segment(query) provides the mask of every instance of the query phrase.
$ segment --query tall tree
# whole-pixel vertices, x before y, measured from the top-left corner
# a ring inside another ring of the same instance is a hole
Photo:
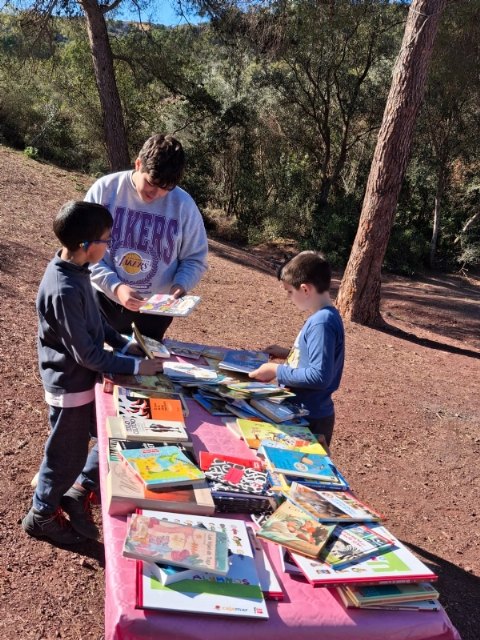
[[[342,280],[337,299],[338,308],[345,318],[367,325],[374,325],[381,322],[380,307],[381,270],[393,223],[400,190],[410,153],[414,125],[425,88],[428,67],[441,14],[447,0],[413,0],[408,13],[402,45],[395,64],[394,72],[368,180],[358,229],[347,266]]]
[[[114,0],[109,4],[103,4],[98,0],[36,0],[23,2],[18,0],[18,5],[27,4],[30,9],[24,15],[36,28],[38,38],[38,30],[44,30],[53,14],[77,14],[80,8],[85,16],[95,77],[102,113],[104,141],[110,167],[113,171],[128,168],[130,164],[130,160],[121,102],[116,80],[113,58],[105,17],[106,13],[116,8],[123,0]]]

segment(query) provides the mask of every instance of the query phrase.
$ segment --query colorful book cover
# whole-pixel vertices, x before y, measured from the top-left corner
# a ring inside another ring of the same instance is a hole
[[[375,584],[382,583],[389,584],[423,582],[422,581],[430,582],[437,579],[437,575],[415,556],[412,552],[381,525],[372,524],[371,528],[377,533],[385,536],[392,540],[395,546],[384,553],[364,559],[354,564],[346,566],[340,569],[335,569],[325,562],[306,558],[295,552],[290,555],[309,582],[317,586],[334,586],[346,584]]]
[[[281,443],[293,447],[299,447],[318,442],[313,434],[308,427],[302,426],[288,426],[253,420],[238,419],[237,423],[244,439],[251,448],[258,449],[263,440],[270,440]]]
[[[255,381],[251,381],[247,382],[237,382],[226,385],[228,389],[247,397],[260,397],[264,396],[269,397],[274,396],[282,400],[286,398],[290,398],[296,396],[293,392],[285,388],[270,383],[266,383]]]
[[[157,516],[151,516],[134,513],[128,522],[126,536],[122,552],[124,556],[148,562],[160,563],[223,575],[227,573],[229,569],[227,535],[223,532],[208,529],[201,525],[192,526],[188,524],[172,522]]]
[[[380,534],[363,524],[343,526],[338,525],[335,529],[330,541],[327,544],[320,555],[320,560],[328,564],[337,570],[346,566],[356,563],[364,558],[383,553],[394,546],[394,542],[390,539]]]
[[[134,322],[132,322],[132,336],[137,344],[143,351],[147,358],[153,359],[154,357],[166,358],[170,357],[170,353],[163,343],[147,336],[142,335],[136,326]]]
[[[175,298],[168,294],[155,294],[148,299],[139,309],[140,313],[145,313],[159,315],[181,317],[187,317],[196,307],[200,301],[200,296],[186,295],[179,298]]]
[[[281,404],[275,403],[268,399],[262,398],[250,398],[250,404],[262,414],[277,423],[282,423],[293,419],[297,417],[307,415],[308,411],[294,405],[288,402],[280,403]]]
[[[154,509],[172,512],[205,515],[213,515],[215,507],[210,490],[205,482],[198,482],[193,485],[182,485],[178,487],[168,487],[153,490],[146,488],[144,484],[133,471],[123,462],[111,461],[106,481],[107,507],[108,513],[113,516],[123,516],[134,512],[137,508]]]
[[[223,374],[219,374],[216,370],[212,368],[199,366],[191,363],[181,362],[166,362],[163,367],[164,374],[171,379],[182,383],[191,382],[196,384],[200,383],[217,384],[226,378]]]
[[[258,471],[263,471],[263,464],[257,457],[247,458],[225,454],[206,451],[200,451],[199,456],[199,466],[204,472],[210,467],[213,462],[219,461],[228,462],[251,468]]]
[[[182,567],[162,564],[153,563],[149,566],[152,576],[154,576],[165,586],[189,579],[195,579],[202,573],[197,569],[190,569]]]
[[[271,447],[262,445],[262,449],[268,463],[272,468],[281,473],[321,481],[333,481],[337,478],[336,467],[329,457],[311,453],[305,453],[290,449],[281,449],[277,447]]]
[[[328,455],[327,451],[324,445],[317,441],[313,442],[310,442],[306,440],[299,439],[293,440],[286,438],[285,439],[275,440],[266,439],[262,441],[262,443],[258,449],[259,455],[261,454],[262,458],[266,458],[263,450],[263,446],[293,450],[303,453],[313,453],[324,456]]]
[[[137,563],[137,608],[173,611],[237,617],[244,617],[256,619],[268,619],[268,613],[261,587],[250,541],[244,521],[230,518],[218,518],[148,511],[143,510],[141,514],[163,518],[180,523],[186,523],[194,526],[202,524],[209,530],[224,532],[227,536],[229,552],[229,568],[226,577],[200,573],[195,579],[184,580],[171,585],[165,586],[152,574],[149,563]]]
[[[240,350],[234,350],[230,351],[227,351],[223,359],[218,366],[222,369],[244,373],[248,373],[255,370],[261,365],[269,361],[269,356],[265,353],[256,351]]]
[[[150,392],[159,392],[165,393],[175,392],[175,389],[171,381],[167,376],[160,374],[149,376],[121,374],[104,374],[103,385],[104,392],[113,394],[115,386]]]
[[[335,525],[327,525],[319,523],[310,516],[287,500],[273,513],[257,532],[256,536],[285,547],[298,553],[313,558],[317,558],[335,528]]]
[[[289,491],[285,494],[288,499],[292,501],[295,505],[304,510],[315,518],[320,522],[377,522],[382,518],[378,513],[360,501],[350,492],[317,491],[299,483],[293,482],[290,487]]]
[[[120,456],[131,468],[148,488],[161,488],[167,486],[177,486],[205,480],[205,474],[193,464],[177,446],[165,446],[155,448],[128,450],[118,448]]]
[[[225,416],[232,415],[232,413],[229,409],[225,401],[223,401],[217,398],[213,398],[209,397],[202,393],[193,393],[192,396],[195,400],[197,402],[212,415],[217,416]]]
[[[177,423],[184,427],[183,411],[181,401],[175,398],[159,397],[155,395],[150,395],[119,386],[115,391],[114,396],[118,415],[131,415],[149,420],[162,421]]]

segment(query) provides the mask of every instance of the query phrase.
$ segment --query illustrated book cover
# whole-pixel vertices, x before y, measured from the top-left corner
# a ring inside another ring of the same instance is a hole
[[[381,525],[373,524],[370,526],[375,532],[392,540],[395,546],[383,553],[365,559],[340,569],[335,569],[325,562],[306,558],[296,553],[291,553],[292,558],[309,582],[316,586],[334,586],[346,584],[376,584],[381,583],[388,584],[424,582],[429,582],[437,580],[437,575],[420,560],[403,544]]]
[[[244,373],[249,373],[253,371],[263,364],[269,361],[269,357],[268,354],[262,352],[245,350],[234,350],[230,351],[227,351],[223,359],[218,365],[220,369]]]
[[[325,562],[337,570],[343,567],[356,563],[365,558],[375,555],[379,555],[383,553],[394,546],[392,539],[384,536],[363,524],[353,524],[347,526],[337,525],[330,540],[322,551],[319,559]]]
[[[307,426],[288,426],[253,420],[247,420],[239,418],[237,423],[243,438],[247,443],[250,448],[258,449],[263,440],[271,440],[275,442],[281,442],[292,447],[299,447],[311,444],[318,443],[314,435]]]
[[[133,321],[131,325],[132,329],[132,336],[137,344],[142,350],[147,358],[152,359],[156,357],[165,358],[170,357],[170,353],[163,343],[147,336],[142,335]]]
[[[205,476],[209,482],[212,491],[224,491],[263,495],[267,487],[267,473],[262,469],[257,467],[262,464],[259,462],[245,460],[240,463],[227,460],[222,456],[217,456],[212,459],[208,467],[205,471]]]
[[[315,518],[320,522],[377,522],[381,519],[381,515],[360,501],[351,492],[317,491],[296,482],[292,482],[289,491],[284,495],[298,507],[304,510]]]
[[[198,570],[225,576],[229,570],[227,537],[224,532],[208,529],[202,525],[195,526],[183,523],[172,522],[160,517],[135,513],[130,518],[127,525],[127,531],[122,552],[125,557],[156,563],[169,564],[175,566]]]
[[[224,532],[227,536],[229,552],[229,568],[226,576],[216,576],[199,572],[195,579],[183,580],[167,586],[161,584],[152,572],[150,563],[137,562],[137,583],[136,604],[137,608],[195,613],[214,615],[251,618],[261,620],[268,619],[268,613],[261,587],[252,549],[245,522],[239,519],[206,517],[143,510],[142,514],[180,523],[186,522],[194,526],[202,524],[209,530]]]
[[[289,549],[312,558],[317,558],[335,528],[335,525],[328,525],[320,523],[287,500],[264,522],[255,535],[260,538],[279,544]]]
[[[327,456],[311,453],[305,453],[290,449],[282,449],[277,447],[263,446],[262,450],[269,465],[275,470],[281,473],[291,476],[302,477],[323,482],[329,482],[337,480],[336,468],[331,459]]]
[[[146,488],[144,484],[130,468],[123,462],[110,461],[106,482],[106,496],[108,513],[113,516],[123,516],[134,512],[137,508],[161,510],[170,512],[205,515],[212,515],[215,510],[215,505],[209,488],[206,482],[198,482],[193,485],[183,485],[179,487],[168,487],[153,490]]]
[[[308,410],[304,409],[289,402],[277,403],[265,398],[250,398],[250,404],[262,414],[277,423],[282,423],[303,416],[308,415]]]
[[[164,446],[155,448],[126,450],[118,447],[119,455],[145,485],[149,489],[171,486],[190,485],[206,479],[204,473],[189,460],[185,454],[177,446]]]
[[[137,374],[104,374],[103,379],[103,391],[113,395],[115,386],[124,387],[134,390],[141,390],[149,392],[155,392],[168,393],[175,392],[174,386],[169,378],[162,374],[148,376],[144,376]]]
[[[158,315],[180,317],[187,317],[196,307],[200,301],[200,296],[186,295],[179,298],[175,298],[168,294],[155,294],[148,299],[139,309],[140,313],[145,313]]]

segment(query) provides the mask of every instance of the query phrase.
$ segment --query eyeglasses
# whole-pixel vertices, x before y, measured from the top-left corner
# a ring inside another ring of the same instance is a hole
[[[111,237],[107,239],[102,239],[89,241],[85,241],[80,243],[79,246],[85,250],[87,250],[90,244],[104,244],[108,247],[112,246],[111,245],[112,239]]]

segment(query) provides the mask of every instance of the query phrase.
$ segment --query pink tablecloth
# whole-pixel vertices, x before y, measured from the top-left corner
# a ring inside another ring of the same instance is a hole
[[[104,505],[102,509],[106,564],[105,640],[291,640],[295,637],[304,640],[462,640],[445,612],[391,612],[346,610],[331,591],[325,588],[316,588],[277,571],[285,591],[285,599],[281,602],[267,601],[269,620],[265,621],[145,611],[135,609],[135,562],[122,557],[121,553],[126,527],[126,518],[109,516]],[[221,423],[192,402],[187,424],[196,449],[219,450],[221,445],[231,453],[248,454],[247,446],[231,435]],[[103,393],[99,384],[96,393],[102,480],[107,472],[105,422],[106,416],[114,414],[112,396]],[[278,570],[278,553],[270,553],[271,560]],[[102,503],[107,505],[102,481]]]

